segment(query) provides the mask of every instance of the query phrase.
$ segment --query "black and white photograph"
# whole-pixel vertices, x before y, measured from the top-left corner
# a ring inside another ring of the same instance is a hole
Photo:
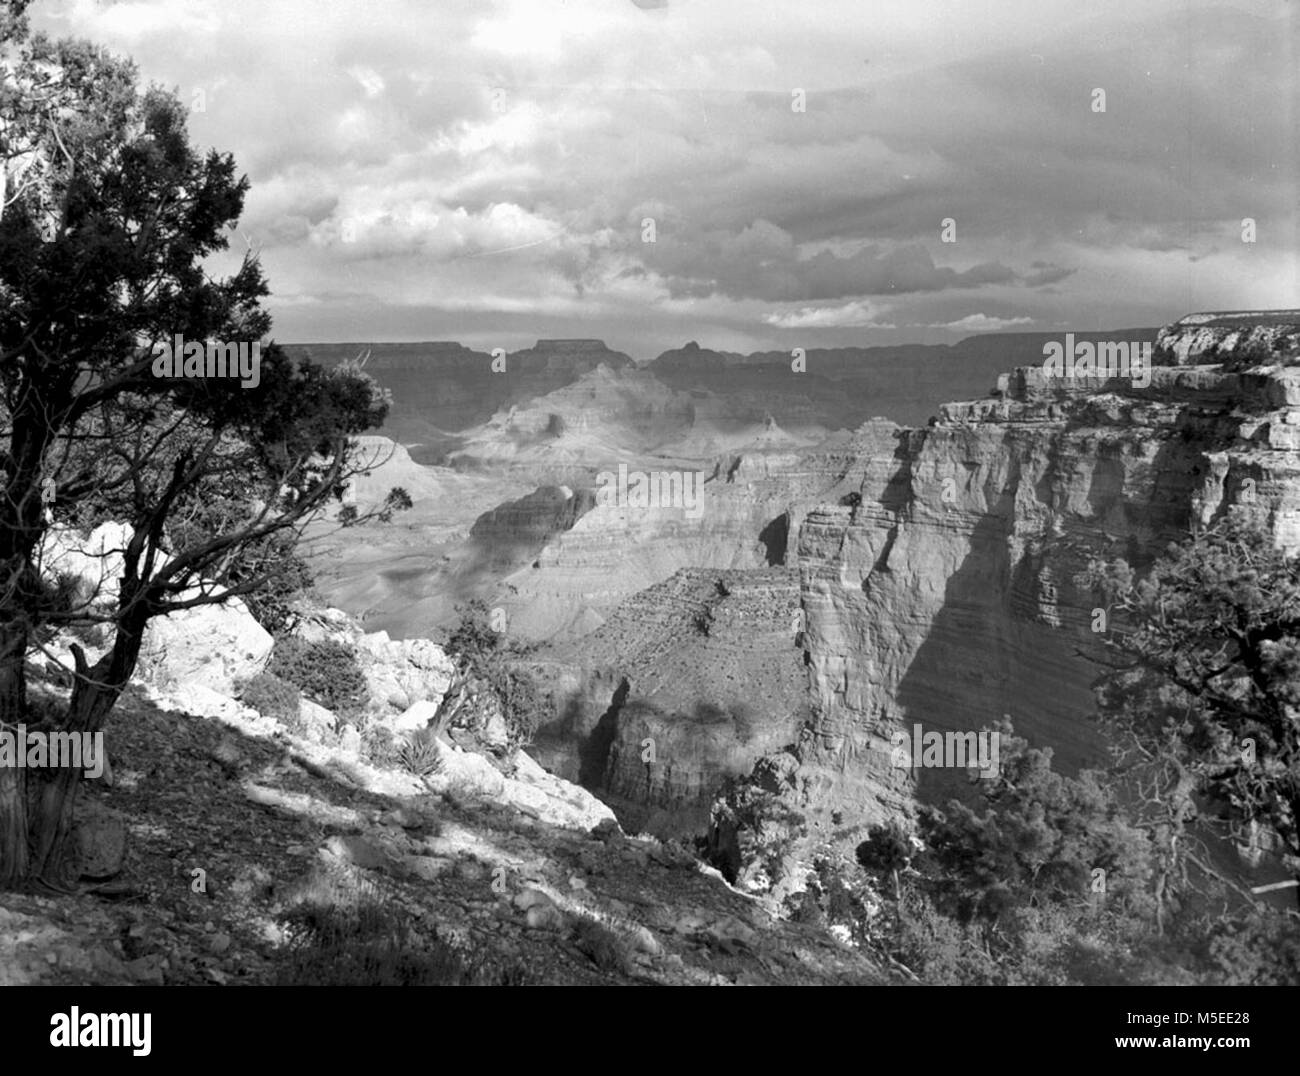
[[[252,1026],[304,987],[843,987],[903,1034],[916,987],[1040,1006],[1109,1053],[1247,1051],[1264,1043],[1263,988],[1300,985],[1300,8],[1294,0],[280,0],[8,0],[0,4],[0,983],[34,1007],[33,1043],[162,1058],[169,987],[202,987]]]

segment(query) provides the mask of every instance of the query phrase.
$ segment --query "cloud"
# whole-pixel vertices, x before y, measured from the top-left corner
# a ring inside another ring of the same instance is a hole
[[[398,302],[430,338],[457,334],[456,313],[496,298],[515,316],[589,310],[588,335],[612,335],[660,319],[690,339],[695,318],[738,335],[797,328],[900,334],[936,325],[981,332],[1026,316],[1039,326],[1159,324],[1198,306],[1255,305],[1300,289],[1294,183],[1300,164],[1288,101],[1295,93],[1293,14],[1284,0],[1097,0],[1084,15],[1071,0],[1005,0],[991,7],[954,0],[877,0],[865,25],[859,0],[828,0],[761,13],[737,3],[481,0],[330,0],[149,0],[45,0],[31,9],[38,28],[88,37],[139,62],[142,79],[180,90],[196,145],[232,152],[252,184],[241,229],[262,252],[273,295],[295,296],[276,328],[286,336],[310,329],[308,298],[349,294],[345,331],[382,339]],[[1240,242],[1241,218],[1259,221],[1257,244]],[[1093,86],[1107,88],[1107,112],[1090,111]],[[940,243],[941,221],[955,219],[957,243]],[[655,243],[643,242],[643,218],[656,220]],[[793,89],[805,90],[806,112],[792,110]],[[1016,317],[964,312],[1014,309]]]
[[[879,320],[885,309],[865,300],[856,300],[837,307],[816,307],[806,306],[793,311],[764,315],[764,322],[777,328],[790,329],[859,327],[869,327],[881,329],[891,329],[896,326]]]
[[[526,249],[562,237],[563,226],[529,212],[514,203],[496,203],[473,213],[462,206],[449,206],[427,198],[412,190],[364,188],[348,192],[333,213],[310,229],[309,241],[347,260],[378,259],[416,255],[435,261]]]
[[[982,332],[999,331],[1022,325],[1032,324],[1035,319],[1025,316],[1005,318],[978,313],[974,313],[960,319],[931,327],[945,329],[955,332]]]
[[[735,298],[755,298],[773,302],[830,300],[855,296],[900,294],[1013,283],[1019,278],[1011,268],[995,262],[981,263],[964,270],[936,265],[928,251],[917,243],[888,250],[871,244],[845,256],[824,250],[805,258],[791,233],[767,220],[757,220],[735,234],[717,233],[694,237],[690,245],[664,243],[644,250],[645,262],[664,276],[671,296],[700,296],[717,294]]]
[[[1067,278],[1073,274],[1076,270],[1058,266],[1054,266],[1041,262],[1034,262],[1031,267],[1034,271],[1027,274],[1022,280],[1026,287],[1041,287],[1058,282]]]

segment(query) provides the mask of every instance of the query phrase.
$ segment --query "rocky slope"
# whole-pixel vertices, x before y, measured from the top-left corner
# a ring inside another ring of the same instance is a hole
[[[780,920],[674,846],[624,835],[612,824],[592,830],[557,824],[526,803],[505,803],[489,788],[387,789],[369,769],[308,756],[302,742],[215,719],[162,711],[132,688],[110,726],[116,760],[115,783],[85,790],[79,817],[110,818],[122,836],[109,879],[85,879],[78,893],[59,897],[0,893],[0,985],[262,985],[292,982],[295,950],[288,917],[302,907],[326,908],[343,917],[364,900],[415,922],[419,936],[439,939],[470,965],[513,983],[555,985],[853,985],[889,982],[892,977],[823,929]]]

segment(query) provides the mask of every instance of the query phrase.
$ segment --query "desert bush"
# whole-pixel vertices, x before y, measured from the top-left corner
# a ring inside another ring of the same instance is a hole
[[[522,749],[531,743],[541,722],[544,700],[532,676],[517,664],[523,653],[518,646],[508,644],[504,636],[491,627],[489,612],[484,601],[475,601],[459,608],[460,620],[449,636],[446,650],[456,660],[465,690],[471,697],[485,688],[496,698],[506,725],[509,749]],[[465,715],[471,722],[487,719],[487,708],[479,701]]]
[[[891,938],[891,955],[927,983],[933,985],[1000,985],[1006,982],[1005,973],[987,950],[977,930],[944,914],[923,894],[905,890],[903,901],[893,909],[889,923]]]
[[[355,649],[349,644],[330,640],[310,642],[294,636],[285,636],[276,641],[267,671],[296,686],[305,697],[343,717],[352,717],[360,713],[366,697],[367,689],[364,674],[357,660]]]
[[[406,771],[420,777],[428,776],[440,770],[442,766],[441,750],[435,733],[430,729],[420,729],[409,733],[405,740],[397,747],[397,760]]]
[[[239,690],[239,697],[242,702],[264,716],[273,718],[291,729],[299,724],[300,693],[298,688],[270,672],[263,672],[243,683]]]
[[[1113,790],[1087,770],[1072,779],[1051,771],[1050,752],[1032,749],[1005,726],[999,777],[981,785],[982,803],[976,808],[951,801],[943,810],[923,805],[918,814],[919,850],[897,825],[875,828],[858,849],[858,864],[880,884],[885,905],[864,934],[867,943],[930,984],[1085,985],[1192,985],[1296,982],[1300,975],[1300,920],[1248,907],[1226,916],[1223,888],[1185,889],[1177,901],[1178,917],[1162,917],[1152,893],[1173,888],[1159,872],[1151,835],[1128,820]]]
[[[298,609],[302,603],[315,597],[314,577],[305,560],[290,548],[268,550],[263,561],[249,570],[259,570],[268,575],[263,585],[245,595],[243,599],[252,616],[273,636],[280,636],[292,630],[298,621]]]

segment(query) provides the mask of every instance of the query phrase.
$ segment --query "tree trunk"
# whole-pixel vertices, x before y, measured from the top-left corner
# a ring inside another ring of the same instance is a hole
[[[0,891],[13,889],[25,879],[28,869],[28,841],[26,799],[25,770],[0,766]]]
[[[14,888],[27,876],[29,858],[25,768],[0,766],[0,891]],[[26,692],[24,664],[27,642],[26,628],[22,623],[12,621],[0,627],[0,728],[5,728],[17,738],[16,726],[24,720]]]
[[[119,625],[113,649],[92,667],[88,667],[80,647],[72,648],[77,668],[65,730],[75,733],[92,735],[102,730],[108,716],[133,672],[140,652],[146,618],[137,616],[131,625]],[[61,769],[43,785],[32,827],[34,849],[29,868],[30,876],[57,888],[67,888],[73,881],[67,851],[82,774],[81,769]]]

